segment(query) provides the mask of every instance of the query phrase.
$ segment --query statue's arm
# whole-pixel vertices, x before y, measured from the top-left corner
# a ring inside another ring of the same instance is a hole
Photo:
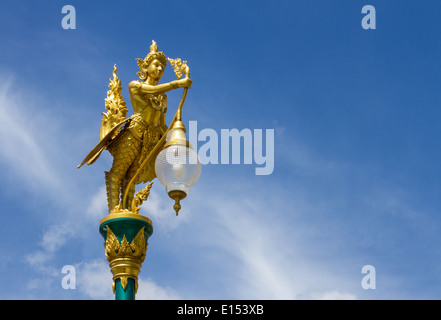
[[[184,88],[190,88],[192,83],[191,79],[180,79],[182,80],[177,80],[166,83],[155,85],[150,85],[140,81],[133,81],[129,83],[129,90],[133,93],[152,93],[154,94],[167,92],[174,89],[186,87]]]

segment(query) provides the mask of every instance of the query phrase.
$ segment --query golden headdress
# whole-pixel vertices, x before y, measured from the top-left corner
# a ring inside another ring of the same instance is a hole
[[[150,51],[147,56],[143,59],[138,58],[136,59],[141,72],[137,72],[137,74],[141,80],[146,80],[148,75],[147,70],[149,65],[154,59],[158,59],[160,62],[164,64],[164,68],[167,64],[167,60],[165,54],[162,52],[158,52],[158,47],[155,41],[153,40],[152,39],[152,44],[150,47]]]

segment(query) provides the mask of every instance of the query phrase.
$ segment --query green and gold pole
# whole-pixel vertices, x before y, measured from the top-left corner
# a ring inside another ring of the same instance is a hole
[[[138,287],[138,275],[144,261],[148,244],[148,238],[153,234],[153,226],[151,220],[140,214],[136,214],[127,210],[121,210],[107,216],[100,221],[99,231],[105,240],[104,244],[106,257],[113,275],[113,290],[116,300],[134,300]]]

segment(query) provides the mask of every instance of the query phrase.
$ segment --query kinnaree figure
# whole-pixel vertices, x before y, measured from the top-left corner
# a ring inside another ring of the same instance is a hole
[[[166,124],[167,100],[166,92],[179,88],[190,88],[192,83],[189,77],[161,84],[159,82],[163,75],[167,63],[167,59],[163,52],[159,52],[157,44],[153,40],[148,55],[143,59],[136,59],[141,72],[138,72],[139,80],[135,80],[129,83],[130,100],[134,111],[132,117],[126,118],[128,110],[121,94],[121,83],[116,74],[117,70],[115,65],[112,79],[110,79],[109,89],[105,103],[107,112],[103,113],[103,117],[100,134],[100,142],[92,150],[78,167],[82,166],[86,162],[90,165],[96,161],[104,149],[108,150],[113,157],[113,163],[111,168],[105,175],[109,213],[124,209],[133,210],[133,201],[138,205],[147,198],[152,183],[135,195],[135,188],[137,184],[150,182],[156,177],[155,170],[155,161],[156,155],[151,156],[146,164],[145,161],[168,128]],[[123,201],[124,194],[127,200]],[[169,59],[171,63],[177,62]]]

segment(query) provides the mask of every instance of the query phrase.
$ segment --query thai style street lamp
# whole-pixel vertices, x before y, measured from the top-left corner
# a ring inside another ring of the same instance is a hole
[[[181,206],[179,201],[186,197],[191,187],[200,176],[201,165],[197,155],[186,138],[185,127],[182,121],[182,109],[188,90],[192,85],[188,64],[180,59],[168,59],[174,70],[178,80],[159,84],[167,64],[167,59],[163,52],[158,52],[158,47],[153,40],[148,55],[143,59],[137,59],[140,70],[137,74],[139,79],[129,83],[129,92],[134,114],[128,118],[126,104],[121,94],[122,89],[115,65],[105,104],[107,112],[103,114],[100,133],[100,141],[89,153],[78,167],[86,163],[90,165],[96,161],[104,149],[108,150],[113,157],[113,163],[109,172],[105,172],[105,177],[109,214],[100,221],[99,231],[105,240],[105,252],[113,277],[113,289],[116,300],[134,300],[138,287],[138,276],[146,255],[148,240],[154,231],[152,221],[139,213],[139,207],[148,197],[155,177],[165,186],[167,194],[176,202],[173,207],[177,216]],[[165,93],[178,88],[184,88],[183,96],[170,126],[166,126],[167,97]],[[135,185],[149,183],[135,194]]]

